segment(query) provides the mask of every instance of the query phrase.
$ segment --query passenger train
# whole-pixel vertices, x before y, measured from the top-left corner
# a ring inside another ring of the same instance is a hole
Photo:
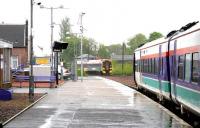
[[[197,22],[193,22],[183,26],[180,30],[170,32],[165,38],[161,38],[151,42],[147,43],[140,47],[135,50],[134,55],[134,76],[136,84],[139,89],[144,89],[152,92],[156,94],[160,101],[166,100],[166,99],[175,103],[181,108],[182,114],[186,110],[188,110],[199,116],[200,116],[200,26]]]

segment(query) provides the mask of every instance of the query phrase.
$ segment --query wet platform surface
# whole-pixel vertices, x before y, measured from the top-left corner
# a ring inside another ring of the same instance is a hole
[[[82,84],[80,81],[76,82],[68,81],[65,84],[58,88],[46,90],[48,91],[48,95],[34,106],[15,119],[4,127],[15,128],[21,127],[26,128],[65,128],[190,128],[191,126],[186,123],[170,112],[162,107],[158,104],[134,90],[116,82],[102,78],[98,77],[88,77],[83,80]]]

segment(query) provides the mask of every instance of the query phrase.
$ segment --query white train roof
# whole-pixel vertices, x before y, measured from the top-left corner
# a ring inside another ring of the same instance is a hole
[[[163,43],[168,41],[170,37],[166,38],[167,37],[164,37],[160,38],[151,42],[149,42],[140,47],[135,50],[136,51],[147,48],[151,46],[157,45],[158,44]],[[177,35],[172,38],[172,40],[175,38],[182,36],[182,35],[190,33],[196,31],[200,31],[200,23],[198,23],[189,29],[183,32],[181,32]]]

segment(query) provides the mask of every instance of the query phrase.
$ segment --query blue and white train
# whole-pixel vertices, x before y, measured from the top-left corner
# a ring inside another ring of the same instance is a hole
[[[135,68],[134,74],[135,80],[137,84],[138,88],[142,88],[150,91],[154,93],[158,96],[161,101],[167,99],[179,105],[182,111],[187,110],[199,116],[200,116],[200,26],[197,21],[186,25],[179,30],[170,32],[167,37],[163,38],[147,43],[135,50],[134,55],[134,70]]]

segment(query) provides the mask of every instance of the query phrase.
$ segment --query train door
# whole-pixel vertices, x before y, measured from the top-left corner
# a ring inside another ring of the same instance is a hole
[[[170,78],[171,82],[170,80],[171,84],[170,83],[171,87],[171,93],[170,91],[173,100],[176,102],[176,90],[177,74],[177,57],[176,53],[177,45],[177,40],[173,41],[172,40],[170,47],[170,51],[172,51],[168,53],[171,54],[170,59],[170,70],[171,68],[170,73]]]
[[[137,85],[137,86],[141,84],[141,60],[140,59],[141,53],[142,52],[138,51],[134,53],[133,56],[133,77],[135,81],[135,82]]]
[[[162,96],[162,76],[163,72],[162,68],[163,70],[163,65],[162,52],[162,45],[159,45],[159,52],[158,65],[158,74],[159,88],[159,100],[161,101],[163,99]]]

